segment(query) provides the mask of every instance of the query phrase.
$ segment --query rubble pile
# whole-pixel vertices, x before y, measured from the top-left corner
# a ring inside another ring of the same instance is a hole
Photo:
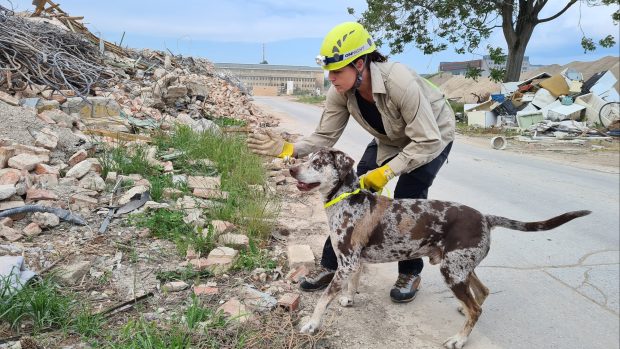
[[[144,319],[164,321],[180,309],[175,300],[193,294],[220,299],[221,310],[236,319],[241,305],[249,318],[252,312],[265,312],[278,308],[294,311],[299,307],[300,296],[292,291],[305,269],[294,270],[294,276],[285,277],[282,270],[287,253],[281,248],[265,252],[281,266],[270,271],[256,267],[247,280],[230,276],[244,251],[257,249],[241,229],[229,222],[208,219],[207,210],[221,205],[230,193],[222,191],[219,176],[199,175],[174,168],[175,150],[159,155],[156,147],[148,144],[150,129],[167,129],[176,124],[189,125],[194,131],[235,132],[250,129],[243,127],[232,129],[216,125],[219,118],[241,119],[248,125],[275,126],[277,121],[256,108],[242,83],[235,76],[215,71],[212,63],[203,58],[182,57],[159,51],[124,49],[94,37],[77,19],[63,12],[51,1],[35,1],[35,17],[28,17],[0,7],[0,50],[11,54],[0,57],[0,65],[10,67],[0,73],[0,200],[0,264],[12,265],[23,274],[42,274],[53,268],[63,287],[76,289],[97,313],[113,305],[155,297],[159,308],[144,314]],[[189,249],[180,257],[173,242],[153,237],[149,229],[126,225],[122,215],[163,208],[182,213],[184,223],[206,238],[215,233],[214,248],[203,254]],[[181,184],[186,192],[166,187],[159,202],[151,201],[152,179],[135,174],[122,174],[109,171],[99,143],[120,141],[131,155],[132,149],[144,149],[148,161],[176,184]],[[292,183],[284,164],[274,164],[267,186],[252,189],[261,192]],[[209,282],[192,284],[192,280],[173,276],[188,268],[211,277]],[[3,26],[12,26],[17,34],[10,38]],[[191,159],[206,165],[216,167],[210,159]]]
[[[62,111],[91,129],[101,129],[120,132],[135,133],[139,128],[168,127],[177,122],[193,125],[201,119],[211,120],[225,117],[245,120],[249,124],[275,124],[274,120],[264,115],[252,104],[245,88],[238,79],[226,74],[216,72],[212,63],[205,59],[176,56],[157,51],[124,49],[109,43],[98,46],[95,40],[99,40],[74,20],[68,21],[66,13],[42,12],[39,17],[28,17],[23,14],[16,14],[5,8],[0,8],[0,44],[1,51],[8,53],[0,58],[0,64],[9,68],[0,75],[0,100],[6,103],[34,108],[38,114],[48,111]]]
[[[618,122],[620,118],[620,97],[615,87],[617,80],[611,71],[603,71],[584,81],[582,74],[571,68],[566,68],[561,73],[553,75],[541,73],[523,81],[502,83],[500,93],[491,93],[489,99],[481,103],[473,104],[465,104],[464,109],[469,125],[484,127],[508,127],[517,128],[527,133],[532,134],[534,138],[547,137],[562,139],[581,137],[603,137],[617,134]],[[599,128],[606,128],[610,130],[607,134],[600,132]]]
[[[75,210],[90,210],[107,201],[101,195],[106,185],[114,185],[116,178],[101,178],[102,166],[94,156],[94,144],[107,136],[126,141],[141,141],[149,138],[138,134],[157,127],[165,129],[177,124],[189,125],[194,131],[221,130],[212,120],[224,117],[244,120],[249,124],[275,125],[276,121],[269,116],[265,116],[253,105],[242,84],[235,77],[215,71],[212,63],[205,59],[169,55],[159,51],[124,49],[107,42],[103,53],[93,41],[98,40],[72,17],[53,6],[34,17],[18,14],[0,6],[0,48],[4,54],[0,58],[0,65],[9,68],[0,72],[0,116],[4,125],[0,130],[0,212],[32,204]],[[17,230],[6,220],[0,227],[0,236],[9,241],[16,241],[54,225],[33,226]],[[152,159],[171,172],[170,163]]]

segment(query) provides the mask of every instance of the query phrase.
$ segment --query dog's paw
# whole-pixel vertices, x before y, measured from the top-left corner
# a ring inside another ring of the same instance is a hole
[[[353,299],[347,296],[341,296],[339,299],[339,304],[343,307],[349,307],[353,305]]]
[[[465,309],[461,304],[457,309],[460,314],[465,315],[466,315]]]
[[[459,334],[457,334],[447,339],[443,344],[445,348],[450,349],[462,349],[465,344],[467,340],[467,336],[462,336]]]
[[[311,320],[302,326],[300,332],[303,333],[312,334],[318,329],[319,325],[319,323],[312,320]]]

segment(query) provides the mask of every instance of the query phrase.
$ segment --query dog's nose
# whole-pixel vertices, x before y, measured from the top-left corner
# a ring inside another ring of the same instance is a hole
[[[297,175],[298,171],[298,166],[294,166],[296,167],[291,167],[289,170],[289,171],[291,175],[291,176],[295,177]]]

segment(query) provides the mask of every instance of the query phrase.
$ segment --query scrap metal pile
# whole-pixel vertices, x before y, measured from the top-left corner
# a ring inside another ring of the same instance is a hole
[[[56,26],[49,23],[29,20],[15,15],[11,10],[0,6],[0,64],[5,74],[0,75],[0,85],[5,85],[8,89],[23,90],[29,84],[38,84],[45,85],[56,91],[70,89],[80,96],[88,96],[93,86],[107,87],[115,74],[103,64],[103,60],[96,47],[80,35],[66,30],[61,30]]]
[[[598,137],[618,134],[616,129],[620,129],[620,97],[614,86],[617,80],[611,71],[603,71],[584,81],[582,74],[575,70],[569,68],[556,75],[541,73],[527,80],[502,84],[501,93],[491,94],[490,99],[480,104],[465,104],[464,109],[469,124],[484,127],[516,127],[538,139],[548,137],[562,139],[581,137]],[[601,129],[608,129],[607,133],[600,132]]]

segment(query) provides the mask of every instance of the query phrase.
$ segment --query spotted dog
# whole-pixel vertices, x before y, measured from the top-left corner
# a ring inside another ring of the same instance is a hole
[[[324,197],[332,244],[338,258],[338,268],[333,279],[318,301],[311,319],[300,328],[302,333],[312,333],[320,326],[322,315],[335,296],[341,291],[340,305],[351,306],[358,286],[362,262],[384,263],[428,256],[431,264],[440,264],[440,270],[447,284],[461,304],[466,320],[462,329],[443,343],[446,348],[462,348],[481,314],[481,307],[489,292],[488,288],[481,283],[474,270],[486,256],[490,247],[490,232],[492,228],[498,226],[521,231],[536,231],[552,229],[576,218],[588,215],[591,211],[577,211],[565,213],[545,221],[533,222],[522,222],[499,216],[485,215],[470,207],[456,203],[436,200],[410,199],[391,199],[360,188],[359,179],[353,170],[354,161],[344,153],[336,150],[325,148],[310,155],[307,161],[290,169],[291,175],[298,181],[297,188],[302,191],[318,190]]]

